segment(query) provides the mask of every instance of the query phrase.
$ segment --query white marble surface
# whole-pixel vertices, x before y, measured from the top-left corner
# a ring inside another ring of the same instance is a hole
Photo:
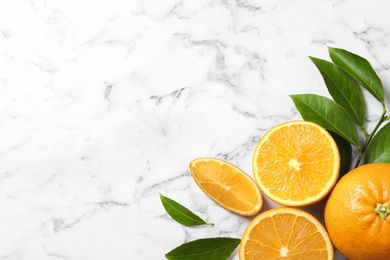
[[[218,236],[240,237],[249,220],[221,209],[201,192],[189,175],[188,164],[195,157],[208,156],[229,160],[251,174],[251,158],[255,145],[264,132],[275,124],[300,117],[288,95],[295,93],[312,93],[327,95],[321,76],[309,59],[308,55],[328,59],[326,46],[345,48],[368,58],[381,78],[387,92],[386,100],[390,100],[390,1],[336,0],[323,1],[205,0],[125,0],[101,1],[17,0],[0,2],[0,260],[60,259],[72,260],[93,259],[137,260],[164,259],[164,254],[184,242],[199,238]],[[161,206],[159,192],[185,205],[205,219],[215,223],[214,227],[185,228],[169,218]],[[372,105],[367,120],[378,117],[381,111]],[[239,259],[236,253],[230,259]]]

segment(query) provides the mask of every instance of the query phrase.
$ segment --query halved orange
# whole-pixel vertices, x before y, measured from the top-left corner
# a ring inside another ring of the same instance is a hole
[[[190,162],[190,170],[195,181],[204,193],[221,206],[230,211],[243,216],[251,216],[259,212],[263,204],[263,200],[259,188],[250,176],[236,166],[224,160],[213,158],[199,158]]]
[[[275,208],[262,213],[252,220],[247,227],[242,237],[240,245],[239,254],[240,260],[249,260],[264,259],[273,260],[286,258],[292,260],[296,259],[303,260],[333,260],[334,253],[331,241],[323,225],[312,215],[304,211],[293,208]]]
[[[338,148],[333,138],[324,128],[317,124],[306,121],[298,120],[283,123],[271,128],[260,140],[255,150],[253,160],[253,169],[255,178],[261,190],[272,200],[282,205],[289,206],[304,206],[313,204],[324,198],[331,190],[338,180],[340,165],[340,157]]]

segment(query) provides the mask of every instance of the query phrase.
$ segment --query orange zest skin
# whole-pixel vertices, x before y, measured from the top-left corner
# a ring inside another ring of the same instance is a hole
[[[287,206],[304,206],[313,204],[324,198],[331,190],[338,180],[340,165],[340,156],[336,143],[330,134],[322,127],[314,123],[306,121],[290,121],[276,126],[271,129],[262,137],[257,146],[253,158],[253,169],[255,178],[261,190],[271,199],[277,203]]]
[[[378,259],[390,259],[390,215],[382,216],[377,212],[376,208],[380,205],[387,205],[390,201],[390,164],[384,163],[372,163],[359,166],[342,177],[336,185],[330,195],[325,207],[324,219],[330,236],[336,248],[349,259],[353,260]]]
[[[198,158],[190,162],[190,171],[195,181],[204,193],[221,206],[230,211],[243,216],[252,216],[259,212],[263,204],[263,200],[259,189],[253,179],[243,171],[236,166],[226,161],[214,158]]]
[[[240,260],[252,260],[263,259],[274,260],[286,258],[292,260],[333,260],[333,247],[330,239],[325,229],[318,220],[307,212],[293,208],[275,208],[262,213],[252,220],[246,229],[242,237],[239,252]]]

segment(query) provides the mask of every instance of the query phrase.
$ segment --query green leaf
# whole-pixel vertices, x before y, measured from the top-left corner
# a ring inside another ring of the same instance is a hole
[[[328,98],[321,96],[313,94],[299,94],[295,95],[290,95],[297,109],[301,115],[304,120],[310,121],[316,123],[320,125],[326,129],[335,133],[339,135],[355,146],[360,150],[361,148],[359,136],[353,120],[343,107],[339,105],[334,101]]]
[[[384,105],[384,89],[380,79],[374,70],[371,65],[366,59],[355,54],[342,49],[334,48],[329,47],[328,49],[332,61],[338,66],[344,70],[350,75],[363,87],[370,93],[380,102]]]
[[[366,151],[365,158],[365,163],[373,163],[375,162],[390,163],[390,122],[384,126],[376,133]]]
[[[334,133],[329,131],[336,143],[338,147],[340,156],[340,171],[339,178],[340,178],[348,172],[349,172],[351,168],[352,154],[352,148],[350,143],[343,138],[338,135]]]
[[[208,238],[195,240],[184,244],[176,248],[169,252],[165,256],[166,258],[172,260],[224,260],[228,259],[235,250],[240,243],[240,239],[236,238],[221,237],[219,238]]]
[[[334,101],[335,101],[345,109],[349,113],[356,124],[363,128],[365,123],[366,107],[364,97],[360,87],[358,83],[341,69],[334,64],[330,62],[316,58],[310,56],[310,58],[316,66],[320,72],[324,80],[328,90]]]
[[[212,223],[208,223],[206,222],[198,216],[185,207],[173,200],[160,194],[160,199],[166,211],[174,220],[183,225],[188,226],[210,225],[214,225]]]

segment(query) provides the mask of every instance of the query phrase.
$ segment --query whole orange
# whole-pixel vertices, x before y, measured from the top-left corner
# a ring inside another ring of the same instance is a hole
[[[360,166],[354,169],[342,177],[336,185],[330,195],[325,207],[324,217],[327,230],[334,245],[338,250],[350,260],[369,259],[375,260],[390,259],[390,209],[389,205],[390,199],[390,164],[382,163],[373,163]]]

